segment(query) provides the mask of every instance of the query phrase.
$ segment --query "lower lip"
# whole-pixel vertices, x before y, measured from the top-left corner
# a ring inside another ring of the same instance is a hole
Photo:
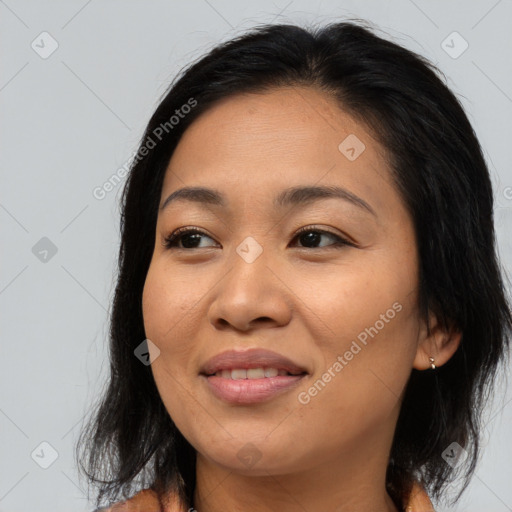
[[[305,376],[305,374],[294,376],[284,376],[268,377],[256,379],[239,379],[235,380],[213,375],[213,376],[202,375],[206,380],[210,389],[215,396],[230,403],[239,404],[249,404],[263,402],[296,386],[299,381]]]

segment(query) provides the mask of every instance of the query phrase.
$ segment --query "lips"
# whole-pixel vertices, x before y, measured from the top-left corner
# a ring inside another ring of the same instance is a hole
[[[262,349],[249,349],[239,351],[235,350],[231,350],[220,353],[207,361],[200,370],[201,375],[211,376],[220,371],[229,370],[263,368],[274,368],[278,370],[285,371],[289,374],[294,375],[300,375],[308,373],[305,368],[295,363],[290,359],[275,352]]]
[[[286,357],[275,352],[257,348],[241,350],[230,350],[219,354],[208,360],[201,369],[200,374],[201,381],[205,384],[210,393],[222,402],[240,406],[256,405],[259,403],[266,402],[293,390],[309,373],[305,368]]]

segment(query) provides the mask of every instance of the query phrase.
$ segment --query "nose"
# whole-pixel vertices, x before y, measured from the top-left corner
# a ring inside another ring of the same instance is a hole
[[[254,261],[248,262],[235,253],[231,259],[231,268],[215,288],[214,295],[208,311],[209,322],[217,329],[222,330],[234,329],[240,331],[247,331],[260,327],[277,327],[286,325],[291,318],[293,295],[277,265],[272,263],[264,250],[261,255]]]

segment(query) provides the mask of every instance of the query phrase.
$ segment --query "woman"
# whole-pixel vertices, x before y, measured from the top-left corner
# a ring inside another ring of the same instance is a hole
[[[463,470],[465,489],[475,468],[479,450],[479,423],[483,401],[506,354],[512,323],[495,247],[491,181],[478,141],[458,101],[438,77],[434,68],[420,57],[354,23],[337,23],[313,31],[289,25],[263,26],[219,46],[185,70],[173,84],[149,122],[124,190],[119,274],[111,322],[111,377],[107,390],[79,443],[82,469],[99,488],[97,503],[120,501],[107,511],[244,510],[426,511],[445,496],[446,486]]]

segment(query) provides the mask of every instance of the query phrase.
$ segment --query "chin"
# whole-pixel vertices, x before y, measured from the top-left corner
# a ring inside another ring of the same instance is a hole
[[[296,450],[296,444],[290,441],[294,436],[286,435],[282,438],[265,439],[260,436],[251,436],[246,430],[245,434],[217,442],[210,442],[195,448],[207,460],[229,471],[248,476],[266,476],[291,473],[301,466],[300,455]],[[218,449],[212,449],[212,444],[218,446]]]

